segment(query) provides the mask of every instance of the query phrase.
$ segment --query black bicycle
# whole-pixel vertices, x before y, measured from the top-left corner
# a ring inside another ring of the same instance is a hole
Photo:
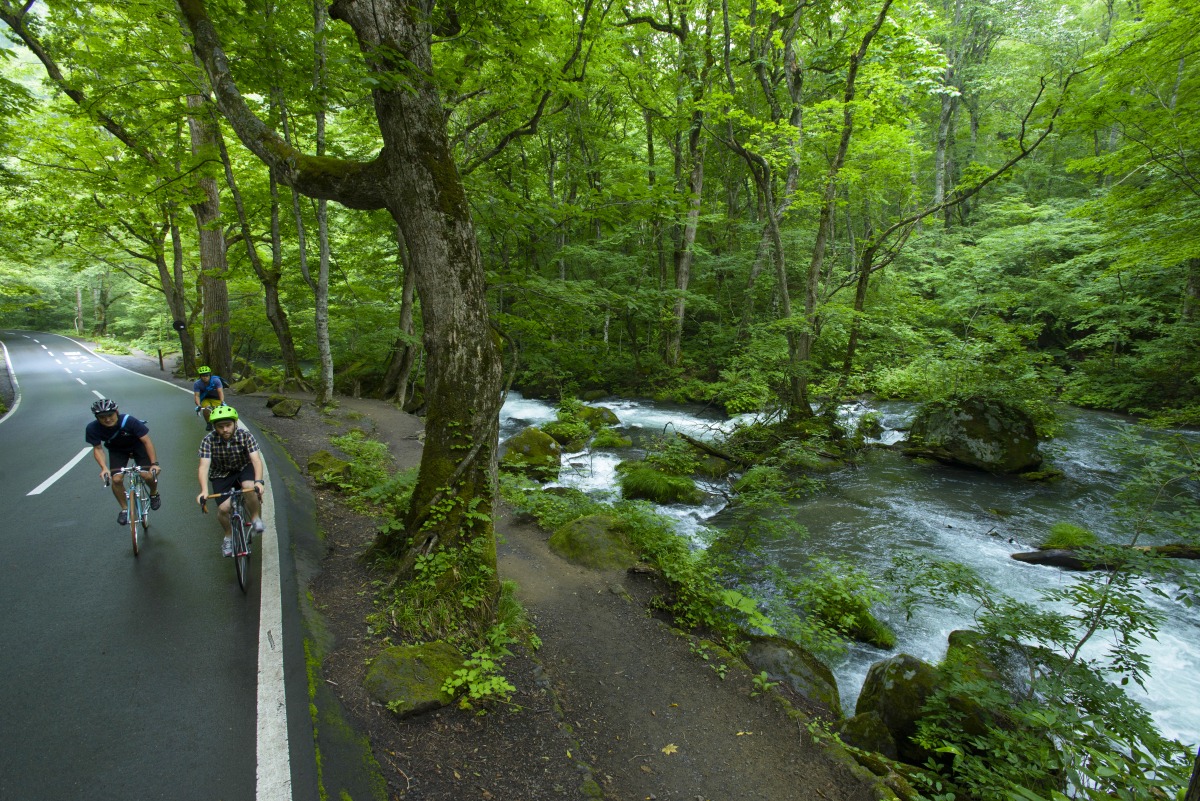
[[[252,523],[246,514],[242,498],[245,493],[255,492],[255,489],[243,489],[239,487],[233,487],[221,493],[207,495],[201,504],[202,511],[207,514],[207,499],[218,499],[218,507],[226,498],[230,499],[230,517],[232,548],[232,557],[237,581],[243,593],[247,591],[253,529]]]
[[[121,475],[126,491],[126,496],[133,551],[135,557],[140,554],[139,525],[144,536],[148,532],[151,505],[149,488],[144,477],[142,468],[126,466],[118,470],[110,471],[110,475]],[[110,483],[110,478],[104,481],[106,488]]]

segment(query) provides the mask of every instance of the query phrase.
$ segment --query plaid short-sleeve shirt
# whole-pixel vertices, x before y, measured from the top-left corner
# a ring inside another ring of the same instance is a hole
[[[229,440],[223,440],[215,430],[206,434],[201,443],[198,457],[211,459],[209,477],[222,478],[238,473],[250,463],[250,454],[260,450],[253,435],[246,428],[237,427]]]

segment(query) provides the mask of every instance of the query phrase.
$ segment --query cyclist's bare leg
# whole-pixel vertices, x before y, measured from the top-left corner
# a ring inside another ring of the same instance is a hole
[[[127,507],[125,490],[123,486],[123,475],[116,473],[111,473],[111,489],[121,509],[125,510]]]
[[[261,506],[258,493],[252,491],[255,485],[252,481],[242,482],[242,489],[251,491],[244,493],[243,500],[246,511],[251,521],[259,519],[261,510]]]
[[[224,533],[225,538],[231,536],[231,501],[227,499],[218,507],[218,519]]]

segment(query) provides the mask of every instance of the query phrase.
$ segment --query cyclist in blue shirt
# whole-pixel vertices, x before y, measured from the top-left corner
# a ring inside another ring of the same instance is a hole
[[[142,474],[146,480],[150,493],[151,509],[158,510],[162,503],[157,488],[157,479],[160,469],[148,428],[144,422],[129,414],[120,415],[116,402],[109,399],[101,399],[94,402],[90,408],[96,419],[86,426],[85,439],[93,448],[93,457],[101,469],[100,476],[106,482],[110,481],[113,493],[121,509],[118,518],[119,525],[127,525],[129,520],[125,493],[121,474],[113,474],[111,470],[125,467],[132,458],[139,467],[145,468]]]
[[[211,368],[207,366],[201,366],[198,370],[199,378],[193,384],[194,398],[197,413],[202,413],[206,423],[206,430],[212,431],[210,419],[211,409],[224,403],[224,385],[220,377],[212,374]]]

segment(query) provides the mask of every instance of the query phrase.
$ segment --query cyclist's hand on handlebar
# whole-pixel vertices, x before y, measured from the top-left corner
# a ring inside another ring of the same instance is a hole
[[[109,471],[105,469],[100,472],[100,476],[105,487],[111,485],[111,475]]]
[[[206,493],[200,493],[197,497],[197,503],[203,510],[206,506],[207,497]]]
[[[149,470],[152,477],[156,480],[161,471],[160,467],[156,465],[152,465]]]

